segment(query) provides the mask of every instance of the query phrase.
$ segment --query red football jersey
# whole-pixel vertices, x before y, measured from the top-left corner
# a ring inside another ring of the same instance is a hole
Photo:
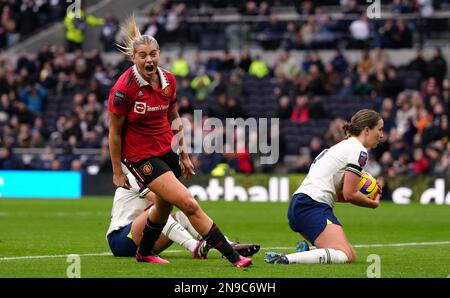
[[[138,73],[136,66],[133,66],[123,73],[110,91],[108,102],[108,110],[117,115],[124,115],[127,117],[122,132],[122,154],[121,158],[134,162],[153,156],[162,156],[171,150],[171,142],[174,135],[167,116],[168,110],[176,107],[176,81],[173,75],[162,68],[158,67],[157,72],[160,78],[161,88],[153,89],[150,84]]]

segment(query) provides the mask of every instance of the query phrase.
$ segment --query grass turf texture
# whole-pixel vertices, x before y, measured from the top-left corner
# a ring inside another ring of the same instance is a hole
[[[235,241],[261,243],[261,251],[253,257],[254,265],[247,270],[233,267],[215,251],[211,251],[208,260],[194,260],[189,253],[175,243],[160,256],[170,260],[171,264],[163,265],[136,263],[134,258],[115,258],[110,255],[90,256],[81,256],[81,277],[233,277],[238,278],[253,277],[367,277],[367,268],[372,263],[366,262],[368,255],[377,253],[381,258],[381,277],[446,277],[450,275],[450,244],[428,245],[424,246],[366,247],[355,248],[359,259],[354,264],[332,265],[273,265],[264,263],[264,254],[268,251],[294,252],[299,236],[289,229],[286,217],[287,203],[229,203],[221,202],[200,202],[203,209],[210,215],[229,238]],[[70,254],[98,254],[110,252],[104,236],[109,224],[112,198],[86,197],[80,200],[48,200],[0,199],[0,277],[66,277],[66,271],[69,265],[65,256],[46,258],[3,260],[7,257],[63,255]],[[450,206],[422,205],[417,204],[402,206],[384,202],[376,211],[347,204],[338,204],[334,212],[340,220],[349,239],[352,244],[381,244],[450,241]]]

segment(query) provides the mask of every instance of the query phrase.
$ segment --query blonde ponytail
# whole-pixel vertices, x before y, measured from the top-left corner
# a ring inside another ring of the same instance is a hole
[[[124,45],[116,44],[118,47],[120,52],[130,57],[134,55],[136,47],[142,44],[150,44],[154,43],[159,51],[159,45],[155,38],[151,36],[147,35],[141,35],[140,31],[136,23],[134,15],[131,15],[122,23],[121,28],[121,33],[124,38]]]

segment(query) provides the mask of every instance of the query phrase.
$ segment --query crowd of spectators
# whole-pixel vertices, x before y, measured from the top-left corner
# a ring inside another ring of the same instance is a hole
[[[20,1],[16,0],[0,0],[0,11],[1,15],[0,26],[0,49],[10,46],[18,42],[31,35],[35,34],[50,24],[62,20],[70,3],[64,0],[24,0]]]
[[[340,47],[356,49],[381,47],[386,48],[413,48],[415,32],[419,42],[423,42],[425,38],[429,38],[431,32],[436,33],[448,29],[448,19],[433,18],[434,12],[449,4],[446,0],[437,1],[425,0],[394,0],[389,4],[383,3],[383,7],[387,7],[392,18],[382,14],[378,17],[368,18],[367,10],[369,3],[365,1],[342,0],[338,11],[328,11],[324,5],[337,5],[331,1],[263,1],[247,0],[234,3],[218,1],[161,1],[151,9],[147,28],[164,43],[188,43],[199,44],[206,49],[220,48],[225,43],[234,47],[240,47],[255,43],[265,49],[323,49]],[[243,22],[218,23],[209,21],[216,9],[224,6],[235,10],[231,15],[240,14],[243,18]],[[275,5],[279,7],[294,7],[295,18],[280,18],[282,13],[271,10]],[[396,18],[401,14],[409,14],[410,18]],[[203,21],[193,21],[193,17],[204,17]],[[332,15],[340,11],[338,18]]]
[[[277,19],[270,8],[290,1],[239,1],[236,6],[242,15],[266,15],[271,23],[267,28],[258,27],[260,42],[270,42],[271,30],[283,39],[280,44],[283,49],[275,60],[270,63],[249,50],[242,50],[238,56],[227,50],[206,57],[200,50],[192,61],[186,61],[181,50],[173,60],[163,56],[161,64],[176,75],[178,84],[179,114],[195,129],[194,110],[202,109],[204,122],[209,117],[220,118],[274,117],[300,127],[312,120],[329,119],[329,130],[323,135],[317,135],[311,139],[309,146],[295,148],[295,152],[286,153],[285,149],[290,141],[290,135],[280,135],[280,160],[274,167],[258,167],[253,156],[246,150],[236,153],[198,153],[192,155],[193,164],[204,173],[216,173],[230,171],[249,173],[262,170],[305,171],[321,150],[342,140],[343,135],[339,128],[348,116],[340,106],[348,98],[380,111],[385,123],[385,141],[372,154],[369,167],[374,175],[390,176],[399,174],[416,175],[426,174],[449,175],[450,151],[448,122],[450,109],[450,83],[448,78],[447,63],[439,48],[434,49],[432,56],[425,57],[420,49],[409,63],[401,65],[392,62],[388,54],[380,48],[370,49],[361,39],[353,38],[354,46],[362,48],[360,58],[348,60],[345,50],[336,50],[332,58],[325,62],[318,51],[310,49],[300,56],[294,55],[296,49],[309,47],[291,46],[295,40],[312,43],[321,26],[331,22],[330,16],[322,14],[320,5],[328,1],[295,1],[298,14],[306,17],[301,25],[291,22],[286,23],[289,38],[277,28]],[[115,81],[131,64],[126,58],[113,65],[105,63],[101,53],[97,50],[68,52],[65,47],[45,44],[37,53],[20,52],[15,65],[4,54],[0,54],[0,169],[82,170],[94,174],[104,171],[111,171],[107,140],[108,126],[107,101],[109,90]],[[186,38],[187,31],[197,30],[196,26],[187,26],[186,19],[194,8],[200,14],[208,15],[210,8],[223,6],[223,1],[160,1],[150,15],[150,22],[142,28],[142,33],[155,36],[164,48],[164,42]],[[2,25],[22,20],[13,11],[35,7],[42,9],[46,17],[39,18],[37,13],[34,20],[43,26],[62,15],[49,12],[58,1],[21,1],[1,1]],[[398,28],[410,26],[402,20],[385,20],[373,41],[374,45],[388,47],[398,42]],[[434,9],[429,0],[407,1],[392,2],[392,12],[406,13],[428,8],[428,13]],[[112,15],[108,15],[103,29],[105,52],[115,50],[111,45],[117,31],[118,22]],[[361,38],[361,25],[370,21],[362,16],[347,24],[351,31]],[[263,116],[251,101],[263,93],[270,102],[263,102],[268,109]],[[354,0],[340,1],[346,13],[360,15],[359,9]],[[21,154],[19,148],[41,148],[40,154]],[[249,78],[260,83],[250,88]],[[243,136],[237,132],[231,137],[238,139]],[[298,33],[305,35],[297,40]],[[209,131],[200,131],[201,136]]]
[[[329,119],[330,129],[325,135],[318,135],[311,140],[309,147],[299,147],[296,162],[285,164],[283,154],[276,166],[293,171],[304,171],[321,150],[343,139],[339,128],[345,119],[324,113],[323,108],[337,100],[358,97],[381,113],[384,120],[385,139],[382,145],[372,151],[370,168],[374,175],[421,174],[449,175],[450,150],[449,138],[450,84],[447,74],[447,62],[437,47],[431,57],[424,58],[421,51],[406,65],[394,65],[384,50],[362,51],[358,61],[349,61],[344,52],[339,51],[328,61],[323,61],[318,51],[307,52],[299,59],[287,51],[283,51],[272,65],[248,51],[242,52],[240,58],[225,50],[222,55],[202,57],[201,53],[188,63],[181,52],[173,61],[163,57],[161,64],[173,72],[178,78],[179,113],[195,127],[193,111],[201,106],[205,121],[207,117],[228,118],[247,117],[255,111],[247,109],[253,95],[243,82],[249,78],[268,83],[267,95],[278,108],[273,116],[300,126],[314,119]],[[78,51],[69,56],[62,47],[44,45],[37,54],[22,52],[14,66],[6,56],[0,56],[0,169],[25,169],[82,170],[94,173],[111,170],[107,144],[108,118],[106,105],[109,89],[115,80],[131,64],[125,58],[116,65],[105,64],[99,51]],[[216,168],[226,166],[225,170],[249,173],[256,171],[254,159],[247,149],[237,153],[192,154],[193,163],[204,173],[212,173]],[[14,148],[41,148],[46,154],[35,156],[14,154]],[[81,149],[97,149],[96,154],[84,154]],[[280,139],[282,149],[289,140],[288,136]],[[417,81],[408,82],[412,75],[417,75]],[[406,71],[408,76],[400,78],[398,74]]]

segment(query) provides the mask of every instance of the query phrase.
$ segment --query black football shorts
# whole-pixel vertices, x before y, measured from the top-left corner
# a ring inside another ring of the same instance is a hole
[[[122,162],[132,174],[135,178],[140,188],[140,192],[144,190],[151,182],[163,174],[171,170],[178,179],[181,175],[181,169],[179,155],[171,150],[169,152],[162,156],[157,157],[155,156],[143,159],[137,162],[132,162],[125,159]]]

